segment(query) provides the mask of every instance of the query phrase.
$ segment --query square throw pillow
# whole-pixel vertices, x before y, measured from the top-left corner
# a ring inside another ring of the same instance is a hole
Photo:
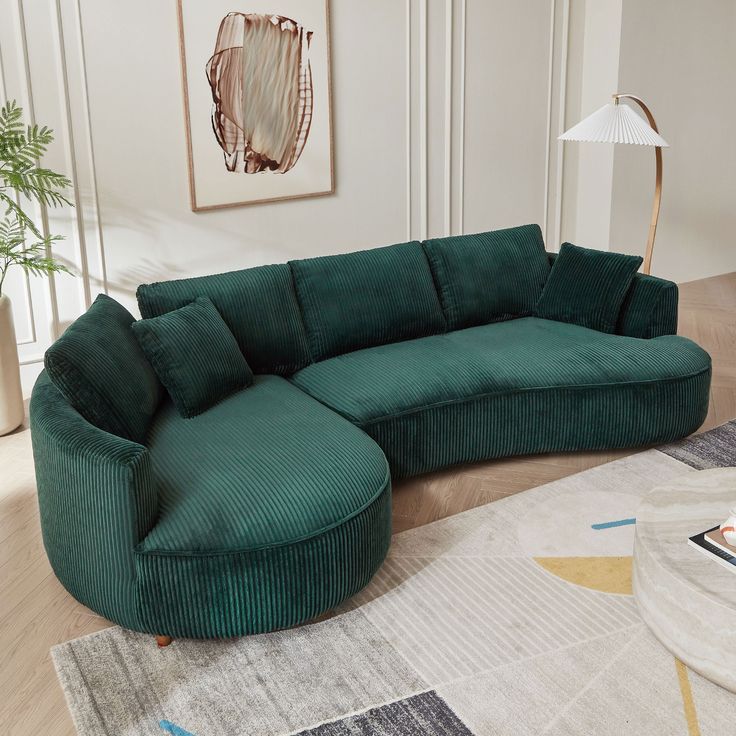
[[[73,408],[89,422],[107,432],[140,443],[144,442],[147,430],[161,398],[161,385],[131,330],[135,319],[125,307],[101,293],[87,311],[68,327],[61,337],[47,350],[44,359],[45,369],[51,381]]]
[[[133,325],[133,330],[142,348],[181,416],[188,418],[194,417],[237,391],[250,385],[253,380],[253,374],[228,327],[209,298],[199,297],[189,304],[157,317],[140,320]]]
[[[614,333],[623,301],[634,277],[642,261],[642,257],[583,248],[564,242],[554,263],[535,310],[535,315],[542,318],[575,324],[608,333]]]

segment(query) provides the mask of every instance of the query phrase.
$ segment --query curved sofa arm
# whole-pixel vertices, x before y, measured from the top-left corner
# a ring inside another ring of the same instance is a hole
[[[644,274],[636,274],[628,291],[619,314],[616,333],[625,336],[641,338],[650,338],[677,333],[678,317],[678,287],[674,282]],[[548,252],[548,261],[553,265],[557,254]]]
[[[674,282],[643,274],[637,274],[630,287],[621,309],[616,332],[622,335],[640,338],[650,338],[677,333],[678,319],[678,287]]]
[[[158,513],[157,495],[152,479],[148,451],[144,446],[108,433],[90,424],[69,405],[43,371],[34,386],[30,407],[32,441],[44,544],[51,564],[59,580],[81,602],[123,625],[135,628],[138,621],[138,609],[135,593],[134,549],[154,524]]]

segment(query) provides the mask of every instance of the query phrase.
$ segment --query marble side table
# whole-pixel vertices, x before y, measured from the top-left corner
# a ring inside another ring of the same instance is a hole
[[[662,643],[690,668],[723,687],[736,692],[736,569],[732,572],[688,544],[687,538],[723,522],[736,502],[736,467],[691,472],[651,491],[643,500],[637,513],[633,566],[633,590],[641,616]]]

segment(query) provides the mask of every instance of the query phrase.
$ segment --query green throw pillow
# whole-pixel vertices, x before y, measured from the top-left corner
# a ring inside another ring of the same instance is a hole
[[[131,328],[135,320],[127,309],[110,297],[101,293],[87,311],[69,326],[63,334],[46,352],[44,359],[45,369],[51,381],[74,409],[93,425],[109,433],[140,443],[144,442],[147,430],[161,398],[161,386],[152,368],[140,348]]]
[[[196,416],[233,393],[252,384],[253,375],[233,335],[209,298],[201,296],[188,305],[154,318],[140,320],[133,325],[133,330],[141,346],[180,414],[186,418]]]
[[[642,257],[583,248],[564,242],[556,259],[535,310],[536,317],[575,324],[608,333],[614,333],[623,301],[634,277],[642,261]]]

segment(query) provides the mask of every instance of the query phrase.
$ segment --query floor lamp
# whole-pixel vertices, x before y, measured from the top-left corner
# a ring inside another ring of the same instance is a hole
[[[660,207],[662,184],[662,148],[669,145],[659,134],[655,119],[646,104],[639,98],[631,94],[615,93],[612,102],[604,106],[559,136],[558,140],[567,141],[637,144],[655,147],[656,175],[653,206],[642,272],[646,274],[650,273],[652,256]],[[627,105],[618,104],[621,99],[633,100],[641,107],[647,118],[648,124]]]

